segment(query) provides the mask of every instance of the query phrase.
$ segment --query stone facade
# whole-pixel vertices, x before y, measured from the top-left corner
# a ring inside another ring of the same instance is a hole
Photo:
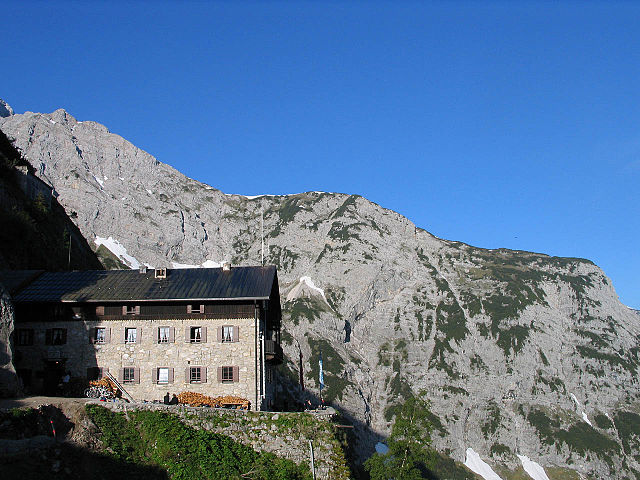
[[[261,401],[261,378],[256,373],[256,358],[260,358],[261,342],[256,343],[255,318],[213,319],[165,319],[143,320],[133,317],[129,320],[46,322],[26,322],[20,324],[19,330],[33,331],[33,344],[19,346],[20,368],[35,373],[43,369],[43,361],[64,361],[64,370],[76,377],[91,376],[91,369],[95,367],[106,369],[122,383],[127,392],[137,400],[161,400],[167,391],[174,393],[192,391],[211,396],[232,395],[248,399],[252,406]],[[55,328],[65,332],[63,345],[48,345],[46,332]],[[234,341],[222,342],[218,331],[225,327],[237,327],[230,331],[238,336]],[[221,378],[220,367],[236,367],[237,377],[228,381]],[[266,372],[265,406],[272,402],[271,373]],[[200,342],[191,342],[190,333],[191,327],[202,328]],[[159,339],[160,327],[169,327],[172,334],[165,343]],[[191,367],[200,367],[200,382],[191,382],[190,375]],[[95,341],[97,328],[104,328],[106,336],[104,343]],[[157,368],[168,368],[168,379],[158,381]],[[124,378],[123,368],[134,368],[134,377],[131,382]],[[130,329],[135,329],[135,342],[126,342],[125,333]],[[32,381],[36,390],[44,386],[35,375]],[[206,330],[206,338],[201,337]]]

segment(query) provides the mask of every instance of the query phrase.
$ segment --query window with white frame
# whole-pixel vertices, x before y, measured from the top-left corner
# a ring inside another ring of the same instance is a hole
[[[106,328],[104,327],[97,327],[95,330],[95,335],[94,342],[99,344],[106,343]]]
[[[202,371],[201,367],[190,367],[190,382],[193,383],[200,383],[202,380]]]
[[[123,370],[123,382],[126,383],[134,383],[135,379],[135,368],[133,367],[124,367]]]
[[[234,341],[234,327],[232,326],[223,326],[222,329],[222,342],[225,343],[230,343]]]
[[[190,342],[193,343],[200,343],[202,340],[202,327],[191,327],[190,330]]]
[[[158,368],[158,383],[161,384],[168,384],[169,382],[169,368]]]
[[[58,328],[55,328],[51,329],[51,344],[54,345],[62,345],[66,343],[66,329]]]
[[[158,343],[169,343],[170,339],[170,327],[166,326],[167,327],[159,327],[158,332]]]
[[[129,344],[130,343],[136,343],[137,339],[137,329],[135,328],[125,328],[125,343]]]
[[[233,367],[231,366],[223,366],[222,368],[221,379],[223,383],[229,383],[233,382]]]

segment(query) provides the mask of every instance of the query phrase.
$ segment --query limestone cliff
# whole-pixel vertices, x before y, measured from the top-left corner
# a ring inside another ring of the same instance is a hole
[[[526,455],[546,467],[570,468],[594,478],[623,478],[640,470],[640,390],[638,385],[640,316],[620,303],[610,280],[591,261],[509,250],[487,250],[441,239],[415,226],[409,219],[357,196],[318,192],[254,198],[226,194],[187,177],[94,122],[79,122],[62,109],[49,114],[27,113],[0,119],[0,126],[40,174],[55,186],[59,199],[89,242],[107,247],[130,267],[144,262],[154,266],[211,265],[229,258],[235,264],[259,264],[261,260],[260,216],[263,209],[266,262],[278,265],[285,318],[284,345],[291,377],[297,378],[298,358],[302,353],[306,385],[316,389],[319,351],[324,355],[326,397],[357,419],[363,455],[371,451],[374,441],[389,430],[396,406],[410,395],[423,394],[431,401],[436,429],[433,440],[438,449],[461,461],[470,446],[492,465],[513,469],[521,463],[516,454]]]

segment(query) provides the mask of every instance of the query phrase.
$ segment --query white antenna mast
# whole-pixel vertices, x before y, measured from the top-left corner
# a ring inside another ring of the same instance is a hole
[[[262,199],[261,201],[261,266],[264,266],[264,211]]]

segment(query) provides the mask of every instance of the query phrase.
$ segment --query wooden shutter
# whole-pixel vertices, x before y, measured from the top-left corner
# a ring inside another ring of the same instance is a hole
[[[136,334],[137,333],[136,343],[142,343],[142,330],[144,330],[140,327],[135,329],[137,330]]]
[[[186,326],[184,332],[184,342],[186,343],[190,343],[190,326]]]
[[[237,326],[233,326],[233,342],[238,342],[239,340],[239,327]]]
[[[104,342],[106,343],[110,343],[111,339],[111,329],[110,327],[106,327],[105,330],[105,335]]]
[[[152,383],[157,384],[158,382],[158,368],[153,368],[152,371]]]
[[[217,327],[217,342],[220,343],[222,342],[222,335],[223,327],[219,326],[221,327]]]
[[[205,313],[205,307],[202,303],[200,306],[199,304],[200,309],[200,313],[203,314]]]
[[[120,368],[118,374],[118,379],[121,384],[124,380],[124,368]]]
[[[47,345],[51,345],[53,336],[52,333],[52,329],[46,329],[45,336],[45,344]]]
[[[127,313],[127,307],[128,306],[124,305],[122,307],[122,315],[126,315]]]
[[[67,329],[65,328],[66,329],[62,329],[62,335],[61,344],[63,344],[63,345],[67,343]]]
[[[169,342],[171,343],[175,343],[175,327],[169,327]]]
[[[105,307],[103,306],[96,306],[96,315],[99,316],[104,316],[105,314]]]
[[[126,326],[123,330],[122,343],[126,343],[127,335],[127,330]]]
[[[193,305],[189,304],[187,306],[187,314],[191,314],[192,312],[192,306]]]
[[[207,381],[207,367],[201,367],[201,383],[206,383]]]
[[[134,370],[134,383],[140,384],[140,369],[137,367],[135,367]]]
[[[222,381],[222,367],[217,367],[217,379],[218,383],[221,383]]]
[[[140,315],[141,311],[141,309],[140,305],[136,305],[135,308],[135,315]]]
[[[174,370],[171,366],[168,370],[169,370],[168,375],[168,381],[171,385],[174,381]]]
[[[201,341],[202,343],[206,343],[207,341],[207,327],[205,326],[203,327],[201,327]]]
[[[190,383],[190,367],[187,367],[185,370],[185,383]]]
[[[97,328],[93,327],[89,329],[89,343],[92,344],[96,343],[96,334]]]
[[[238,382],[239,380],[239,367],[237,366],[233,366],[232,369],[232,374],[233,382]]]

